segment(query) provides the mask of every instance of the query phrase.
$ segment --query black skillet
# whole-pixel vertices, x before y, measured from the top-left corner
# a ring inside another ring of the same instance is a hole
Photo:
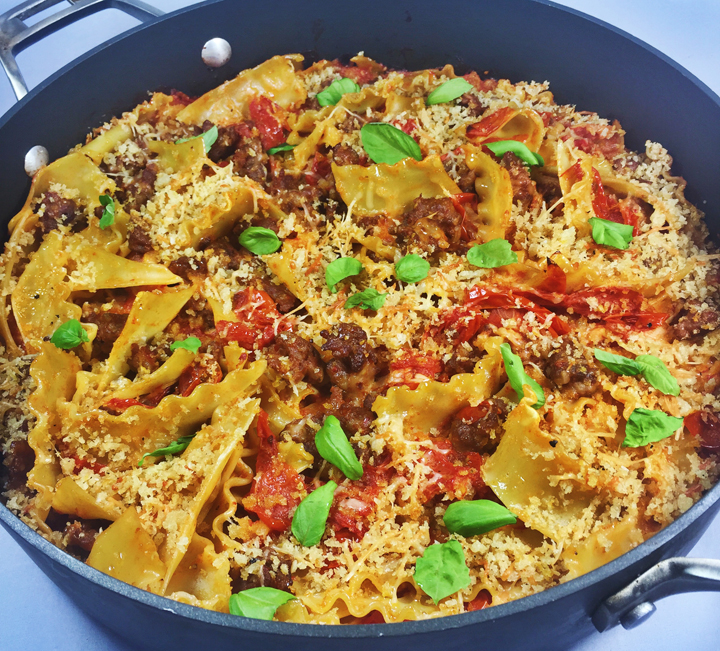
[[[254,3],[220,0],[190,7],[155,20],[156,12],[135,0],[79,0],[56,21],[39,22],[22,44],[22,13],[0,16],[0,60],[13,73],[9,50],[20,48],[77,17],[113,5],[149,22],[93,50],[34,89],[0,120],[0,150],[3,162],[0,177],[0,218],[5,224],[22,206],[30,185],[21,163],[31,146],[44,145],[53,161],[83,139],[90,129],[144,100],[148,90],[180,89],[194,96],[277,53],[302,52],[310,59],[340,57],[362,51],[393,68],[419,69],[452,63],[460,73],[473,69],[517,81],[525,79],[550,80],[557,101],[619,119],[628,133],[627,146],[641,151],[646,139],[662,142],[675,157],[674,172],[689,181],[687,197],[706,211],[709,228],[720,233],[720,162],[720,99],[701,82],[657,51],[609,26],[553,4],[534,0],[365,1],[361,3],[277,0]],[[587,575],[528,598],[480,611],[428,621],[354,627],[314,626],[252,620],[202,610],[144,592],[99,573],[57,549],[0,506],[0,523],[44,572],[85,611],[140,649],[294,649],[391,650],[401,646],[418,651],[466,649],[473,646],[516,650],[565,648],[595,629],[604,630],[620,623],[629,629],[653,613],[653,601],[669,594],[694,590],[720,590],[720,561],[674,558],[692,548],[720,507],[720,484],[677,521],[634,550]],[[203,43],[218,36],[232,44],[233,56],[227,65],[211,70],[200,59]],[[53,4],[58,0],[28,0],[26,14]],[[14,86],[22,94],[21,81]]]

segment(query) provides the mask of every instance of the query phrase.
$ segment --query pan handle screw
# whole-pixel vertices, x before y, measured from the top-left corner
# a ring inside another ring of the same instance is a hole
[[[43,146],[37,145],[33,147],[26,153],[24,161],[24,168],[29,177],[33,177],[37,172],[48,164],[49,160],[49,155],[48,150]]]
[[[230,59],[232,52],[229,42],[222,38],[213,38],[205,43],[202,49],[202,57],[203,61],[207,66],[215,68],[225,65]]]

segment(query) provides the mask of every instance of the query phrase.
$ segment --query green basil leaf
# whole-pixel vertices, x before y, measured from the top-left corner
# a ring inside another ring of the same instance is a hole
[[[620,375],[625,375],[634,376],[641,372],[641,368],[636,361],[623,356],[617,355],[595,348],[594,353],[595,359],[601,362],[608,369]]]
[[[636,408],[629,417],[626,426],[626,435],[621,447],[639,447],[671,437],[683,424],[683,419],[671,416],[661,411]]]
[[[506,507],[493,501],[481,499],[473,501],[460,501],[452,503],[447,509],[443,519],[446,527],[450,532],[466,537],[474,536],[489,532],[499,527],[516,523],[517,519]]]
[[[286,142],[275,147],[273,147],[267,150],[267,153],[273,155],[285,151],[290,151],[294,149],[297,145],[291,145]]]
[[[456,77],[442,84],[433,90],[428,96],[426,100],[426,105],[431,105],[448,102],[458,98],[467,92],[473,89],[473,86],[462,77]]]
[[[199,138],[203,141],[205,153],[207,154],[219,136],[218,127],[214,125],[207,131],[194,137],[182,138],[176,141],[175,144],[179,144]]]
[[[149,456],[156,457],[170,455],[176,455],[182,453],[187,448],[194,437],[195,433],[190,435],[182,436],[167,446],[156,450],[152,452],[144,454],[138,463],[138,467],[142,467],[145,458]]]
[[[377,311],[382,307],[388,294],[383,294],[372,288],[368,288],[360,292],[359,292],[349,297],[343,307],[347,309],[355,307],[360,307],[363,309],[371,309]]]
[[[524,143],[514,140],[506,140],[487,143],[482,144],[492,151],[494,155],[499,157],[508,152],[513,153],[524,162],[527,166],[544,166],[544,159],[538,154],[531,151]]]
[[[360,134],[363,147],[369,158],[375,163],[379,164],[383,163],[393,165],[406,158],[411,157],[418,161],[422,161],[422,154],[418,143],[411,137],[398,128],[388,123],[382,122],[372,122],[364,125],[361,129]]]
[[[100,195],[99,200],[104,209],[99,222],[100,229],[105,229],[113,224],[114,224],[115,214],[115,204],[113,198],[108,195]]]
[[[250,589],[231,595],[229,603],[229,612],[233,615],[265,620],[272,620],[278,608],[288,602],[296,598],[293,594],[269,587],[259,587]]]
[[[595,217],[591,217],[589,220],[592,226],[592,236],[594,241],[598,244],[624,250],[628,249],[630,243],[633,238],[633,225],[620,224],[612,221]]]
[[[303,546],[310,547],[319,543],[325,531],[326,523],[332,503],[334,493],[337,488],[337,483],[330,481],[306,496],[298,506],[293,516],[291,527],[292,533]]]
[[[681,392],[676,379],[673,377],[663,362],[655,356],[651,355],[638,355],[635,360],[639,365],[640,371],[649,384],[654,388],[667,395],[677,396]]]
[[[363,475],[363,469],[355,453],[342,428],[339,420],[331,415],[326,418],[322,428],[315,433],[315,442],[317,450],[321,457],[338,468],[351,480],[359,480]]]
[[[359,274],[362,270],[362,263],[357,259],[349,257],[342,257],[331,262],[327,267],[325,273],[326,282],[333,294],[337,292],[336,284],[349,277]]]
[[[239,243],[248,250],[257,255],[264,255],[273,253],[282,247],[282,243],[275,232],[268,228],[251,226],[244,230],[239,237]]]
[[[59,348],[68,350],[76,347],[81,344],[90,341],[87,333],[78,320],[72,319],[57,327],[50,340],[52,344]]]
[[[472,265],[483,268],[495,268],[519,262],[516,252],[512,251],[510,243],[506,239],[497,238],[483,244],[474,246],[467,252],[467,259]]]
[[[185,349],[190,351],[196,354],[201,346],[201,341],[198,337],[191,336],[181,341],[176,341],[170,345],[170,351],[174,351],[179,348]]]
[[[517,395],[518,401],[522,399],[524,395],[523,390],[523,385],[529,385],[535,394],[537,402],[531,406],[536,409],[543,406],[546,401],[543,389],[536,381],[525,373],[520,357],[512,353],[510,345],[504,342],[500,347],[505,367],[510,383]]]
[[[336,105],[340,100],[344,94],[360,92],[360,87],[354,80],[347,78],[343,78],[339,80],[335,80],[327,87],[315,96],[320,106],[327,106]]]
[[[432,598],[435,603],[448,596],[457,592],[470,584],[470,576],[462,547],[458,541],[452,540],[445,543],[431,545],[425,551],[422,557],[417,559],[414,575],[415,582],[420,586],[422,590]]]
[[[404,282],[413,283],[419,282],[425,279],[428,275],[430,268],[430,263],[419,255],[415,254],[409,254],[399,260],[395,265],[395,274],[398,279]]]

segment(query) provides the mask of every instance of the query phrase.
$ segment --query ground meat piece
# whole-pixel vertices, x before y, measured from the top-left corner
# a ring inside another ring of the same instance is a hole
[[[533,172],[533,177],[537,191],[541,196],[547,208],[552,207],[558,200],[562,198],[562,192],[558,176],[549,174],[537,170]]]
[[[267,172],[269,161],[268,156],[265,152],[259,137],[250,137],[242,140],[233,155],[233,167],[235,174],[242,176],[246,176],[259,183],[264,183],[267,178]]]
[[[190,280],[190,276],[194,274],[200,274],[205,275],[207,272],[207,266],[205,260],[202,259],[192,258],[185,256],[181,256],[181,257],[171,262],[168,267],[170,271],[186,280]]]
[[[153,243],[148,233],[139,224],[135,224],[128,232],[128,245],[131,252],[139,254],[144,254],[153,250]]]
[[[246,590],[259,587],[268,587],[287,592],[291,592],[292,580],[289,562],[282,562],[276,570],[272,561],[269,560],[262,565],[262,569],[260,574],[248,574],[247,578],[243,580],[240,567],[233,568],[230,573],[232,590],[233,594]],[[283,566],[287,573],[283,572]]]
[[[457,183],[463,193],[475,192],[475,188],[476,172],[468,167],[464,159],[458,159],[456,163],[456,170],[458,177]]]
[[[134,210],[139,211],[155,193],[155,182],[157,177],[158,169],[157,164],[150,162],[142,171],[137,174],[129,181],[124,183],[116,192],[116,196],[121,203],[123,203],[126,211]]]
[[[510,410],[508,403],[501,399],[492,398],[480,403],[477,407],[465,407],[455,414],[450,421],[450,437],[454,447],[460,451],[472,451],[484,454],[492,454],[499,444],[503,431],[503,425]]]
[[[699,299],[692,299],[686,302],[680,316],[673,329],[673,335],[676,340],[686,340],[702,334],[707,334],[720,327],[720,311],[717,307]]]
[[[457,352],[453,353],[450,359],[445,363],[443,372],[440,378],[441,381],[447,381],[454,375],[462,373],[472,373],[474,369],[475,365],[479,358],[477,354],[472,354],[479,352],[473,349],[473,352],[468,355],[462,355]]]
[[[535,183],[530,177],[527,167],[520,158],[511,152],[507,152],[502,156],[501,165],[507,169],[510,176],[513,192],[513,201],[527,211],[531,205],[537,196],[538,196]]]
[[[484,103],[472,93],[466,93],[461,96],[459,104],[468,108],[468,114],[472,117],[478,117],[483,114],[487,107],[488,106]]]
[[[365,435],[370,433],[371,426],[375,419],[375,415],[366,405],[357,405],[345,400],[345,394],[339,387],[333,386],[331,389],[331,395],[330,400],[324,403],[327,408],[328,415],[333,415],[338,418],[343,430],[348,437],[359,433]]]
[[[325,378],[324,365],[319,354],[312,343],[291,332],[281,332],[275,339],[274,343],[266,349],[266,357],[269,366],[279,373],[288,375],[294,383],[304,380],[316,386],[321,385]]]
[[[162,364],[167,356],[168,351],[164,351],[156,346],[144,345],[133,343],[131,347],[131,352],[127,362],[131,370],[137,373],[141,368],[148,372],[152,372],[158,369]]]
[[[321,335],[326,339],[326,343],[322,345],[322,350],[331,352],[334,360],[342,363],[347,370],[352,373],[360,371],[367,361],[376,362],[376,356],[372,346],[368,342],[367,334],[361,327],[354,324],[339,323],[333,332],[326,330],[321,331]]]
[[[304,176],[294,176],[281,169],[272,179],[268,187],[270,193],[278,198],[281,208],[288,214],[294,212],[299,215],[311,214],[311,210],[314,203],[322,199],[323,192],[319,186],[308,183]]]
[[[219,267],[231,270],[238,270],[244,259],[250,259],[251,253],[244,249],[241,251],[235,248],[228,237],[222,237],[207,244],[205,249],[209,257],[219,257]]]
[[[76,547],[88,552],[90,552],[99,533],[99,530],[89,525],[87,521],[80,521],[76,520],[67,524],[64,530],[64,535],[68,537],[66,543],[68,547]]]
[[[82,560],[86,560],[100,531],[106,529],[112,522],[100,519],[81,519],[74,515],[64,514],[51,509],[46,519],[46,523],[53,531],[62,532],[67,551]]]
[[[312,455],[314,460],[312,467],[303,472],[313,477],[319,471],[324,461],[318,452],[315,443],[315,436],[316,432],[321,426],[325,410],[322,404],[317,404],[318,409],[314,409],[315,405],[310,409],[318,412],[315,416],[295,420],[287,424],[279,436],[279,439],[283,439],[286,433],[292,441],[302,445],[306,452]],[[309,418],[315,423],[315,428],[308,424]]]
[[[123,329],[127,320],[127,314],[121,314],[102,309],[102,306],[95,304],[86,304],[83,308],[83,313],[82,320],[87,323],[92,323],[96,324],[98,328],[96,336],[93,342],[92,352],[92,356],[100,360],[105,359],[109,356],[113,346]]]
[[[352,147],[338,143],[333,149],[333,161],[337,166],[352,165],[357,165],[361,164],[361,160],[360,156]]]
[[[285,314],[291,311],[300,305],[300,301],[290,292],[284,284],[275,284],[269,279],[262,279],[262,288],[272,299],[275,303],[279,312]]]
[[[347,113],[345,118],[341,122],[337,124],[337,128],[341,131],[347,133],[351,133],[358,130],[362,128],[364,122],[358,118],[355,114]]]
[[[44,234],[56,229],[61,225],[71,226],[72,232],[78,232],[87,226],[87,219],[74,201],[70,199],[62,198],[59,194],[49,191],[45,193],[42,204],[46,208],[39,220],[40,228]]]
[[[464,216],[458,211],[450,198],[429,199],[416,198],[410,209],[402,215],[399,225],[393,227],[392,232],[401,244],[408,246],[415,245],[430,253],[438,251],[444,251],[465,254],[469,247],[463,239],[463,228]]]
[[[550,354],[545,367],[545,375],[554,382],[557,386],[573,392],[578,396],[588,397],[595,393],[600,387],[600,382],[594,369],[572,344],[565,344]]]
[[[225,127],[223,126],[218,127],[218,137],[211,147],[207,157],[216,163],[233,155],[236,150],[241,137],[233,125]],[[209,131],[214,125],[207,119],[202,126],[203,132]]]
[[[0,485],[0,490],[22,490],[26,485],[28,472],[33,468],[35,460],[35,454],[26,440],[15,440],[10,445],[7,453],[4,455],[3,464],[5,468],[2,474],[4,480]]]

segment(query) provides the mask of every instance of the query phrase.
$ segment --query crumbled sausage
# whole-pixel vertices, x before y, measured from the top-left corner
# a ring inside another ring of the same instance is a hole
[[[583,397],[592,396],[600,387],[600,383],[596,372],[591,365],[572,344],[565,344],[550,354],[545,367],[545,375],[559,387]]]
[[[291,332],[282,332],[276,337],[274,342],[266,350],[266,357],[269,366],[279,373],[288,375],[294,383],[304,380],[316,386],[321,385],[325,378],[324,366],[319,354],[312,343]]]
[[[21,490],[25,487],[28,473],[33,468],[35,460],[35,453],[25,439],[20,439],[12,442],[4,456],[3,463],[5,468],[3,473],[5,481],[0,486],[5,490]]]
[[[125,209],[128,211],[134,210],[139,211],[155,193],[155,183],[157,176],[158,168],[156,163],[150,162],[143,170],[139,172],[130,180],[126,182],[119,181],[116,196],[124,205]]]
[[[284,284],[276,284],[268,279],[262,279],[262,288],[272,299],[275,303],[279,312],[283,314],[290,312],[300,305],[300,301],[290,292]]]
[[[477,407],[465,407],[453,416],[450,425],[450,437],[454,447],[460,451],[473,451],[486,454],[492,454],[499,444],[503,431],[503,425],[509,412],[509,406],[504,400],[497,398],[492,398],[480,403]]]
[[[354,324],[341,323],[336,326],[333,332],[326,330],[321,331],[321,335],[326,339],[326,343],[322,345],[322,350],[332,352],[333,361],[341,363],[346,371],[353,373],[360,371],[367,361],[376,362],[376,356],[372,346],[368,342],[367,334],[361,327]],[[328,371],[330,374],[330,368],[328,364]]]
[[[673,329],[673,335],[676,340],[687,340],[702,334],[707,334],[720,327],[720,310],[715,306],[699,299],[691,299],[685,303],[684,308],[679,319]]]
[[[471,225],[470,220],[465,220],[463,215],[458,211],[450,198],[426,199],[421,197],[415,199],[410,209],[403,214],[399,225],[393,227],[392,231],[400,243],[410,246],[417,246],[430,253],[438,250],[464,254],[469,248],[463,237],[463,224],[467,230]]]
[[[333,161],[337,166],[352,165],[357,165],[361,164],[360,155],[351,147],[347,145],[339,144],[333,148]]]
[[[105,310],[98,304],[92,304],[86,303],[83,308],[82,320],[87,323],[93,323],[97,325],[97,333],[93,342],[93,346],[92,355],[98,359],[106,359],[109,355],[115,342],[124,328],[128,315]]]
[[[190,280],[191,275],[196,274],[207,275],[207,266],[205,260],[202,259],[192,258],[185,256],[181,256],[169,264],[168,269],[173,273],[181,277],[186,280]]]
[[[136,223],[133,228],[128,230],[128,245],[131,252],[139,254],[144,254],[153,250],[153,243],[148,233],[144,230],[142,226]]]
[[[42,204],[45,208],[43,213],[39,219],[40,228],[44,234],[56,229],[61,225],[66,226],[71,226],[72,232],[78,232],[87,226],[87,219],[74,201],[70,199],[62,198],[59,194],[49,191],[45,193]]]
[[[535,183],[530,176],[527,167],[520,158],[511,152],[507,152],[502,156],[501,164],[509,173],[513,191],[513,201],[525,210],[529,208],[537,196],[538,196]]]

